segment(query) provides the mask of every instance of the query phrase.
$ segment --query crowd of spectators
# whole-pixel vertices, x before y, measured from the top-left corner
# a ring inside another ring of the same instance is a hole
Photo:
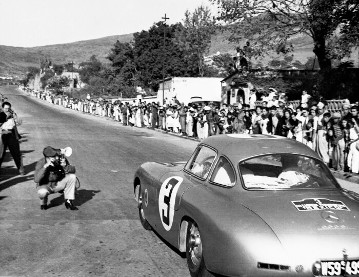
[[[359,172],[359,124],[358,103],[352,103],[346,102],[338,111],[329,110],[326,101],[312,101],[310,95],[304,91],[298,106],[295,107],[273,89],[261,97],[259,101],[247,105],[239,103],[231,105],[224,104],[216,105],[210,102],[184,104],[179,102],[176,97],[162,105],[154,102],[138,101],[123,102],[119,101],[112,102],[101,99],[73,99],[61,96],[55,97],[41,93],[36,93],[36,96],[55,104],[64,106],[81,112],[110,118],[121,123],[126,126],[156,128],[183,136],[191,137],[202,140],[210,136],[222,134],[271,134],[290,138],[305,144],[317,152],[326,164],[334,170],[357,173]]]

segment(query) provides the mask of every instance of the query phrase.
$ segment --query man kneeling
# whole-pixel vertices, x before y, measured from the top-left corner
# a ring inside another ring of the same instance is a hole
[[[72,210],[78,210],[73,204],[73,200],[75,199],[75,190],[76,182],[75,167],[69,164],[68,160],[66,159],[62,149],[56,149],[49,146],[44,148],[43,152],[44,158],[38,161],[35,169],[34,180],[37,185],[38,192],[41,202],[40,210],[45,210],[49,207],[47,205],[48,195],[57,192],[64,192],[65,204],[65,208]]]

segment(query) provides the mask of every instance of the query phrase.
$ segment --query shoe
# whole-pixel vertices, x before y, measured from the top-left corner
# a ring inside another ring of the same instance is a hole
[[[66,209],[74,210],[78,210],[78,208],[74,206],[72,200],[65,200],[65,205]]]
[[[46,205],[41,205],[40,208],[42,210],[47,210],[48,206],[45,204]]]
[[[21,166],[19,170],[19,174],[23,176],[24,174],[25,176],[25,171],[23,166]]]

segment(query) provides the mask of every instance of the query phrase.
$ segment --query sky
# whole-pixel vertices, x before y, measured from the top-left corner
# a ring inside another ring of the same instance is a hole
[[[161,21],[165,14],[169,17],[168,24],[173,24],[182,21],[186,10],[192,12],[201,5],[211,6],[209,0],[0,0],[0,45],[24,47],[31,47],[73,42],[77,41],[93,39],[109,36],[125,34],[147,30],[156,22]]]

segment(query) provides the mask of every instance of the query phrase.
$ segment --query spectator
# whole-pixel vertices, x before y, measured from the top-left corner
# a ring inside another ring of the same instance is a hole
[[[260,123],[262,119],[262,108],[259,106],[257,106],[255,112],[252,116],[252,130],[253,134],[260,134]]]
[[[335,112],[332,117],[331,132],[328,134],[333,138],[331,139],[333,148],[332,155],[332,166],[335,170],[344,171],[344,153],[345,147],[344,134],[342,126],[340,123],[341,118],[341,114],[339,112]]]
[[[180,128],[181,132],[182,135],[186,135],[186,121],[187,113],[187,109],[184,104],[183,102],[182,102],[178,112],[180,124]]]
[[[261,117],[261,119],[259,123],[260,125],[260,133],[263,134],[269,134],[268,128],[269,120],[269,111],[267,107],[263,107]]]
[[[308,108],[308,104],[309,100],[311,97],[306,90],[303,90],[301,98],[301,107],[304,108]]]
[[[350,144],[348,156],[347,163],[348,161],[348,167],[350,172],[358,174],[359,172],[359,141],[356,142],[351,144]]]
[[[2,103],[2,112],[0,112],[0,123],[1,139],[0,143],[1,145],[0,149],[2,150],[0,153],[0,170],[7,148],[8,148],[21,175],[25,175],[24,168],[22,164],[22,159],[20,150],[19,139],[17,132],[16,126],[17,122],[17,116],[15,112],[11,108],[11,103],[6,101]]]
[[[186,121],[186,133],[189,137],[193,137],[193,117],[195,113],[195,111],[193,107],[190,107],[187,112]]]
[[[240,134],[246,133],[246,126],[244,122],[244,118],[245,114],[244,110],[242,110],[238,112],[236,118],[234,119],[233,126],[233,133]]]
[[[255,103],[257,100],[256,91],[255,89],[251,89],[250,91],[249,100],[249,108],[251,109],[255,109]]]
[[[151,109],[151,115],[152,113],[151,120],[151,128],[153,129],[158,127],[159,125],[159,121],[158,114],[159,116],[158,109],[158,103],[152,102]]]
[[[158,113],[159,123],[159,128],[163,130],[166,130],[166,111],[165,113],[164,108],[165,107],[161,106],[160,105]]]
[[[340,119],[337,113],[333,113],[325,100],[320,98],[320,102],[311,101],[310,95],[304,91],[298,105],[294,102],[288,102],[288,97],[283,93],[278,93],[274,88],[269,88],[263,95],[263,101],[256,107],[256,89],[250,89],[249,100],[248,104],[236,103],[232,105],[222,104],[221,108],[214,107],[212,104],[204,106],[191,105],[187,108],[183,103],[177,108],[179,103],[176,97],[172,97],[172,104],[160,107],[154,103],[148,104],[139,102],[137,107],[134,101],[131,105],[122,103],[113,105],[108,101],[98,100],[79,100],[67,96],[55,98],[41,92],[33,94],[38,97],[59,105],[80,111],[108,117],[120,122],[141,127],[163,128],[170,132],[181,132],[181,135],[193,136],[202,139],[211,135],[235,133],[266,134],[274,134],[293,138],[313,148],[323,160],[327,164],[341,170],[352,170],[353,164],[349,165],[349,153],[356,153],[353,148],[359,133],[359,117],[357,104],[351,105],[347,100],[339,111]],[[120,109],[116,115],[116,105]]]

